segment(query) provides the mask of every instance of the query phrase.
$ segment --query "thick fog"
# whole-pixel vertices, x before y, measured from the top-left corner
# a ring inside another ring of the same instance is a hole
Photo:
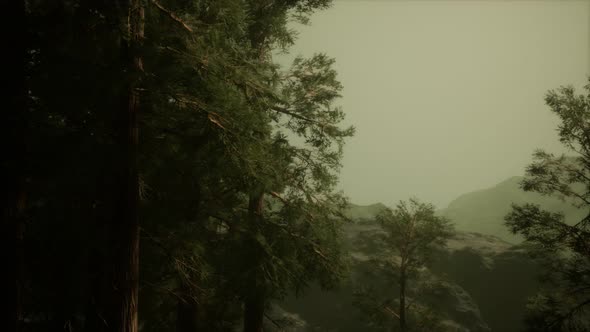
[[[491,186],[509,177],[522,174],[535,148],[544,148],[550,151],[563,152],[555,133],[558,121],[545,105],[543,99],[546,91],[566,84],[583,85],[589,70],[590,2],[584,1],[336,1],[332,9],[314,14],[310,26],[293,25],[300,32],[298,40],[290,55],[283,58],[284,62],[297,54],[308,55],[321,51],[337,59],[336,68],[344,86],[343,97],[340,101],[347,115],[347,122],[357,127],[357,134],[347,143],[341,176],[341,187],[355,204],[368,204],[380,201],[389,205],[412,194],[443,208],[459,194]]]

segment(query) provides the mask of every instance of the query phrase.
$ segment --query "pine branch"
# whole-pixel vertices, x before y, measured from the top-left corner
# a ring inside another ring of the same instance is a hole
[[[322,128],[328,127],[329,128],[333,127],[333,125],[317,121],[301,115],[296,113],[293,111],[282,107],[274,106],[270,109],[279,113],[285,114],[298,119],[317,125]]]
[[[280,329],[284,328],[276,321],[276,320],[272,318],[266,313],[264,313],[265,318],[266,318],[271,322],[277,327]]]
[[[271,190],[270,195],[280,200],[284,205],[289,206],[291,206],[290,205],[289,201],[276,192],[272,191]],[[314,221],[315,219],[313,215],[310,212],[306,211],[305,211],[310,220]],[[302,188],[301,188],[302,190],[304,189]]]
[[[146,280],[142,280],[142,284],[144,284],[155,289],[157,289],[169,294],[186,303],[187,302],[185,298],[180,294],[166,287],[162,286],[159,285]]]
[[[590,304],[590,299],[586,299],[586,300],[580,303],[569,309],[567,313],[559,315],[552,321],[547,324],[548,327],[552,327],[558,324],[562,324],[572,318],[577,312],[581,310],[586,306]]]
[[[399,314],[398,314],[388,306],[384,306],[386,307],[383,307],[383,309],[385,312],[390,314],[394,316],[398,319],[400,319],[400,318]]]
[[[167,9],[156,0],[151,0],[151,1],[158,9],[166,14],[173,20],[180,24],[183,28],[189,32],[194,32],[190,26],[189,26],[181,19],[174,13],[170,10]]]
[[[286,114],[298,119],[306,121],[312,123],[317,123],[317,122],[313,120],[295,113],[285,108],[274,106],[276,107],[272,107],[272,111],[273,110],[280,113]]]
[[[331,265],[330,263],[330,259],[319,249],[321,249],[318,244],[311,240],[297,233],[292,232],[283,225],[273,222],[269,220],[268,222],[272,223],[274,225],[279,227],[288,234],[293,237],[296,238],[300,239],[310,244],[313,251]]]
[[[149,239],[161,249],[163,253],[167,255],[172,262],[178,267],[181,267],[193,272],[194,273],[198,274],[200,271],[191,264],[186,262],[182,259],[179,258],[160,240],[154,236],[144,228],[140,226],[140,232]],[[186,273],[182,276],[196,289],[201,291],[205,291],[201,287],[190,281]],[[177,272],[182,273],[178,269],[177,267]]]
[[[270,192],[271,196],[272,196],[279,199],[280,200],[286,205],[288,205],[289,204],[287,200],[279,194],[276,192],[272,191]]]

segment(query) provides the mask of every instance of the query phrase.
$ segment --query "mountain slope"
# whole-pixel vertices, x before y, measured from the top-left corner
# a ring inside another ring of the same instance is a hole
[[[449,329],[444,331],[479,332],[519,332],[522,328],[527,298],[535,293],[538,286],[535,280],[538,270],[525,251],[493,236],[472,233],[458,232],[448,243],[447,247],[436,253],[433,264],[420,274],[438,281],[435,292],[423,294],[416,302],[430,304],[442,318]],[[385,330],[369,326],[354,305],[355,291],[360,286],[374,286],[386,297],[394,297],[397,292],[395,283],[387,283],[380,274],[375,274],[372,259],[375,254],[383,251],[382,242],[375,239],[376,235],[383,231],[373,220],[346,225],[345,229],[347,250],[351,257],[350,265],[351,275],[339,288],[329,291],[322,291],[315,285],[300,297],[290,296],[280,306],[302,321],[294,332],[317,331],[352,332],[363,331],[380,332]]]
[[[506,241],[514,243],[521,242],[521,238],[510,233],[504,223],[504,216],[511,211],[511,203],[520,204],[529,203],[538,204],[545,209],[555,212],[563,212],[569,222],[574,222],[584,217],[588,210],[577,209],[569,204],[553,197],[544,196],[533,192],[525,192],[519,188],[519,182],[524,178],[520,177],[512,177],[490,188],[469,193],[460,196],[449,204],[447,208],[437,211],[441,215],[450,218],[454,223],[458,231],[475,232],[496,236]]]
[[[377,203],[369,205],[357,205],[351,203],[348,207],[345,212],[346,216],[356,221],[365,221],[373,219],[377,214],[387,207],[381,203]]]

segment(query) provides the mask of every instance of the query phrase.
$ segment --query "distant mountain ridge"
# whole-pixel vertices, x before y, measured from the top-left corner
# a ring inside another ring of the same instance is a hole
[[[349,207],[346,209],[345,214],[348,218],[358,221],[374,219],[377,214],[386,208],[386,206],[380,202],[373,204],[367,205],[363,205],[349,204]]]
[[[507,179],[492,187],[460,195],[437,214],[451,218],[457,230],[444,249],[436,253],[436,257],[426,271],[433,280],[444,281],[436,292],[420,300],[434,304],[449,330],[460,332],[517,332],[523,330],[527,299],[538,291],[537,279],[539,267],[528,255],[525,244],[517,244],[522,240],[510,233],[504,223],[504,216],[510,212],[512,204],[533,203],[553,212],[563,212],[567,221],[572,222],[581,219],[589,211],[578,209],[559,199],[521,190],[519,185],[523,178],[516,176]],[[381,203],[366,205],[350,204],[344,213],[355,222],[344,226],[344,237],[345,251],[349,253],[352,275],[340,288],[326,292],[315,286],[302,297],[291,296],[280,304],[285,310],[281,317],[290,315],[298,327],[288,331],[337,331],[342,332],[371,331],[381,331],[370,326],[362,319],[353,304],[355,285],[383,285],[381,292],[395,294],[395,285],[383,284],[379,276],[371,279],[367,273],[371,268],[373,255],[383,250],[381,242],[373,236],[383,231],[375,220],[376,215],[387,207]]]
[[[567,222],[574,222],[584,217],[588,211],[584,209],[577,209],[569,203],[552,196],[545,196],[535,192],[525,192],[520,187],[520,183],[524,178],[520,176],[514,176],[490,188],[484,189],[461,195],[450,203],[447,208],[439,210],[437,214],[447,217],[453,221],[458,231],[476,232],[489,235],[493,235],[512,243],[521,243],[522,238],[511,233],[504,224],[504,218],[511,210],[512,203],[520,205],[527,203],[538,204],[544,209],[554,212],[560,212],[564,214]]]
[[[437,214],[451,219],[457,230],[465,232],[474,232],[486,235],[492,235],[514,244],[522,242],[522,238],[511,233],[504,224],[504,218],[511,210],[511,204],[523,204],[527,203],[538,204],[543,208],[553,212],[562,212],[568,222],[577,222],[590,212],[586,209],[578,209],[568,203],[551,196],[544,196],[538,193],[522,191],[519,184],[523,180],[523,176],[513,176],[492,187],[475,191],[461,195],[455,199],[445,208],[438,210]],[[386,207],[382,202],[365,206],[352,204],[346,209],[346,215],[353,220],[366,221],[373,219],[376,215]]]

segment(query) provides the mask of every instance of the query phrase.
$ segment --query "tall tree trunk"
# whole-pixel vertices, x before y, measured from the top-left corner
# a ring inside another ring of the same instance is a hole
[[[138,114],[140,110],[139,79],[143,70],[143,62],[139,51],[143,42],[145,13],[141,0],[128,0],[127,7],[127,16],[128,40],[122,39],[122,63],[130,77],[128,88],[123,94],[119,118],[116,149],[119,153],[115,162],[115,177],[119,182],[114,184],[121,189],[115,191],[121,195],[113,195],[114,207],[109,232],[112,265],[111,276],[111,297],[107,311],[109,331],[126,332],[138,332],[139,254],[139,224],[138,215],[139,201],[138,146],[139,139],[138,128]]]
[[[15,264],[16,268],[16,304],[15,309],[16,327],[16,331],[20,331],[24,329],[24,310],[23,306],[24,302],[25,267],[24,241],[25,229],[25,218],[26,194],[24,180],[19,181],[19,187],[17,190],[17,195],[15,223],[16,255],[16,260]]]
[[[244,332],[263,332],[263,324],[265,304],[265,296],[264,285],[261,285],[258,276],[260,272],[257,268],[250,276],[251,280],[250,281],[251,287],[244,301]],[[254,229],[256,224],[262,219],[264,195],[262,191],[257,193],[250,195],[249,202],[249,221],[252,227]],[[254,266],[258,266],[256,260]],[[258,254],[256,258],[257,261],[259,259]]]
[[[400,275],[399,284],[400,288],[399,299],[399,323],[401,332],[405,332],[407,328],[406,323],[406,268],[403,263],[400,269]]]
[[[265,305],[266,301],[265,294],[264,285],[259,285],[259,280],[258,275],[260,272],[257,268],[252,275],[250,283],[252,287],[244,301],[244,332],[262,332],[263,328]],[[263,46],[269,32],[258,20],[263,13],[254,13],[254,24],[250,25],[249,37],[252,49],[258,50],[258,61],[264,62],[267,55],[267,49]],[[249,199],[249,215],[250,223],[254,226],[261,220],[263,211],[264,193],[261,189],[259,192],[251,193]],[[260,258],[256,257],[257,261]]]
[[[26,191],[27,165],[28,152],[26,139],[27,119],[26,89],[25,76],[27,30],[25,4],[23,0],[14,0],[6,3],[4,11],[11,16],[12,20],[6,20],[5,31],[12,31],[6,34],[5,45],[6,66],[2,81],[8,103],[3,119],[2,137],[4,157],[1,162],[3,179],[2,184],[0,201],[2,212],[2,242],[5,247],[2,251],[7,257],[3,258],[13,266],[8,267],[8,277],[14,281],[5,283],[3,295],[4,308],[2,316],[3,320],[2,324],[8,328],[14,324],[17,332],[22,329],[24,315],[23,306],[25,275],[24,239],[25,233],[25,210],[27,199]]]
[[[139,86],[137,77],[143,70],[143,61],[139,51],[143,42],[145,13],[141,0],[130,0],[129,23],[128,29],[130,38],[128,51],[130,56],[130,64],[131,72],[137,75],[130,84],[128,94],[128,103],[125,117],[127,140],[127,157],[126,166],[127,170],[126,197],[127,205],[122,216],[123,231],[121,261],[120,271],[115,271],[119,278],[121,287],[120,308],[120,331],[127,332],[138,332],[138,303],[139,281],[139,222],[138,218],[139,198],[138,153],[139,134],[138,125],[138,115],[140,108]]]

